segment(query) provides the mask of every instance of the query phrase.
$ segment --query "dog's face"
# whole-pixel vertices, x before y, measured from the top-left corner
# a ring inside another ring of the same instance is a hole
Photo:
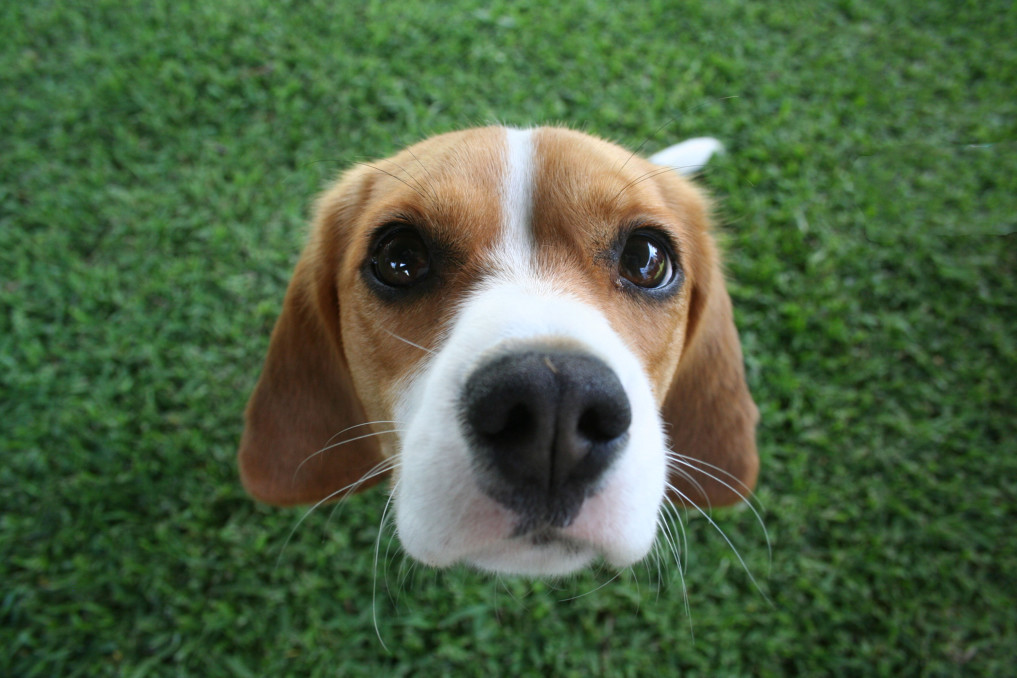
[[[663,500],[713,505],[731,503],[755,483],[757,464],[754,439],[756,411],[744,382],[741,353],[701,193],[679,175],[596,138],[563,129],[512,130],[496,127],[447,134],[425,140],[390,159],[352,169],[320,199],[310,243],[294,274],[260,382],[249,404],[239,459],[245,486],[255,497],[276,504],[314,502],[372,484],[386,470],[392,477],[398,536],[409,555],[438,567],[464,562],[492,571],[540,575],[570,572],[599,557],[620,568],[645,557],[654,541]]]

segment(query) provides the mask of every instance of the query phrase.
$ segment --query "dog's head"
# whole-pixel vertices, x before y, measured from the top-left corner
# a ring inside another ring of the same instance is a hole
[[[754,435],[757,412],[744,381],[741,351],[702,193],[677,173],[588,135],[554,127],[522,131],[494,127],[445,134],[420,142],[391,158],[347,171],[318,201],[311,237],[292,278],[259,383],[249,401],[239,455],[243,484],[255,498],[281,506],[337,498],[391,475],[398,536],[411,557],[439,567],[463,561],[491,571],[560,575],[600,557],[620,568],[644,557],[655,540],[662,501],[714,506],[738,502],[755,483],[758,465]]]

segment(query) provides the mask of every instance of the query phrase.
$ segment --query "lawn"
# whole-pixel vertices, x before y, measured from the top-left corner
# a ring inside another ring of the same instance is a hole
[[[633,676],[1011,676],[1017,663],[1017,13],[1012,2],[635,2],[595,0],[549,8],[538,2],[39,2],[0,3],[0,674],[15,676],[386,676],[390,675]],[[650,152],[690,136],[718,136],[729,150],[701,178],[716,198],[751,387],[761,411],[759,502],[772,547],[751,512],[717,510],[709,521],[688,518],[685,572],[667,555],[619,574],[597,570],[565,581],[529,581],[410,566],[381,520],[386,492],[376,487],[333,511],[273,510],[249,501],[237,481],[234,458],[246,404],[304,236],[309,205],[324,182],[355,160],[381,156],[431,133],[496,121],[518,125],[561,122]]]

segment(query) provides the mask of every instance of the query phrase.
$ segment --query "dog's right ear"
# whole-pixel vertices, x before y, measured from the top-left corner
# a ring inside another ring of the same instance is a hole
[[[273,330],[263,371],[244,413],[246,422],[237,455],[243,487],[257,500],[277,505],[309,503],[363,489],[379,481],[380,475],[358,484],[382,459],[378,446],[367,425],[364,410],[357,396],[343,351],[340,328],[337,280],[341,259],[352,230],[351,225],[361,210],[370,185],[370,174],[359,168],[348,173],[319,200],[310,238],[298,263],[286,293],[282,312]]]
[[[703,507],[733,505],[747,500],[756,483],[759,466],[756,438],[758,411],[747,385],[739,336],[734,322],[731,300],[726,288],[719,250],[710,230],[707,200],[689,183],[669,174],[662,174],[657,179],[665,185],[664,193],[682,205],[692,234],[683,258],[691,285],[683,351],[661,409],[662,418],[667,425],[671,446],[670,498],[675,503]],[[723,149],[715,139],[699,138],[671,147],[650,158],[680,171],[701,168],[711,155]]]
[[[703,258],[708,264],[705,275],[693,288],[685,349],[661,413],[669,424],[674,466],[670,478],[672,498],[678,503],[703,507],[730,505],[746,501],[756,483],[759,465],[755,434],[759,414],[747,386],[739,337],[734,323],[731,303],[712,242],[707,241]]]

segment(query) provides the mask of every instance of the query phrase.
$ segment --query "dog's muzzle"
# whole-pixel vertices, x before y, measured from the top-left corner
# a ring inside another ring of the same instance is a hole
[[[467,380],[461,394],[460,409],[463,428],[472,445],[477,474],[487,495],[519,516],[516,535],[569,526],[626,443],[632,416],[629,400],[617,376],[601,359],[585,354],[534,350],[500,355],[481,364]]]

